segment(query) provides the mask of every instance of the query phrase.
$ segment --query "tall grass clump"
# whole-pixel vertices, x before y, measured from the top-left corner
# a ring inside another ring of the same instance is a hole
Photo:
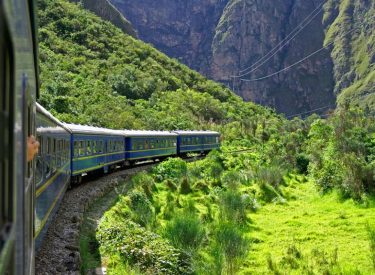
[[[220,222],[217,228],[215,235],[216,245],[218,245],[224,257],[225,264],[225,268],[228,274],[235,274],[239,265],[238,264],[247,254],[250,244],[249,240],[245,236],[243,232],[234,224],[229,222]]]
[[[223,220],[232,222],[235,224],[240,225],[245,224],[247,219],[246,215],[246,211],[247,205],[243,195],[239,192],[235,190],[228,190],[221,193],[219,197],[220,205],[220,215]]]
[[[203,240],[205,235],[205,231],[204,227],[199,219],[195,214],[191,213],[182,213],[182,215],[177,215],[169,222],[167,224],[164,231],[164,236],[169,239],[174,246],[182,249],[188,252],[194,252],[200,245]]]
[[[369,241],[369,247],[370,251],[371,259],[373,266],[375,272],[375,227],[371,226],[368,223],[366,227],[367,229]]]

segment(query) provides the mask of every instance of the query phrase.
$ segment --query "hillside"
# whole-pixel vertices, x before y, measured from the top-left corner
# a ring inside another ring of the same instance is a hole
[[[326,39],[325,43],[334,42],[334,47],[331,54],[334,64],[335,91],[338,95],[338,102],[341,106],[348,102],[357,104],[366,109],[373,115],[375,114],[375,1],[363,1],[329,0],[325,6],[325,10],[324,23],[327,27]]]
[[[40,102],[62,120],[79,123],[85,123],[115,128],[181,129],[206,127],[210,123],[232,120],[233,112],[242,112],[246,109],[252,112],[267,113],[271,112],[251,104],[244,104],[241,100],[222,85],[206,79],[198,73],[159,52],[150,46],[125,34],[108,22],[104,21],[81,7],[66,1],[38,0],[40,29],[41,97]]]

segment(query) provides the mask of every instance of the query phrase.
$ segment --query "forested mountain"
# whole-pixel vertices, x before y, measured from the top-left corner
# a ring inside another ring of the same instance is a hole
[[[235,119],[249,120],[252,114],[272,114],[270,111],[250,103],[245,103],[224,86],[207,79],[198,73],[170,58],[146,44],[124,33],[110,23],[101,19],[77,5],[64,0],[55,1],[49,0],[38,0],[39,18],[39,37],[41,76],[41,103],[61,119],[66,121],[116,128],[181,129],[207,127],[208,124],[229,122]]]
[[[357,101],[364,102],[374,93],[374,78],[370,74],[374,69],[374,1],[362,1],[332,0],[325,3],[321,1],[283,0],[251,1],[247,0],[161,1],[156,2],[149,0],[145,1],[111,0],[114,5],[132,22],[139,33],[140,38],[151,43],[167,54],[178,59],[212,79],[222,82],[234,88],[235,92],[245,99],[273,107],[289,115],[316,109],[324,112],[335,104],[335,97],[342,92]],[[293,37],[285,47],[260,63],[256,63],[260,58],[265,56],[286,39]],[[291,65],[322,48],[325,44],[329,46],[303,62],[290,69],[262,79]],[[352,56],[362,60],[360,65]],[[254,81],[243,81],[239,79],[258,80]],[[238,76],[234,82],[232,76]],[[349,85],[351,89],[343,91]],[[356,31],[348,32],[355,27]],[[259,65],[251,67],[255,63]]]

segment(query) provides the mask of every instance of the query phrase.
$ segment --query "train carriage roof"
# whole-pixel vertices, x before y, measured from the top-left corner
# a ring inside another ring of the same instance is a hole
[[[181,136],[205,136],[209,135],[210,136],[214,135],[217,136],[221,134],[219,132],[211,131],[190,131],[182,130],[180,131],[175,131],[173,132]]]
[[[124,130],[124,135],[128,137],[176,137],[177,135],[176,133],[167,131],[155,131],[137,130]]]
[[[39,113],[46,117],[56,124],[57,125],[63,128],[67,131],[70,132],[70,130],[66,127],[64,123],[61,122],[56,118],[42,106],[40,104],[36,103],[36,107],[37,113]],[[62,129],[57,129],[58,128],[52,127],[41,127],[36,130],[39,132],[47,132],[56,131],[56,129],[60,132],[61,132]]]
[[[66,128],[70,129],[73,134],[86,134],[101,135],[120,136],[124,136],[124,135],[123,131],[119,130],[115,130],[98,127],[85,125],[71,124],[63,123]]]

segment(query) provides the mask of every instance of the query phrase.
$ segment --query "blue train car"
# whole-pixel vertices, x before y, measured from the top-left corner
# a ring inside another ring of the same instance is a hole
[[[125,139],[123,131],[81,125],[67,124],[63,124],[72,132],[71,139],[71,163],[72,183],[78,183],[82,180],[82,175],[99,172],[107,173],[109,170],[114,168],[118,165],[125,165]]]
[[[36,250],[40,247],[41,241],[47,229],[49,223],[57,209],[60,202],[70,182],[70,132],[55,118],[41,106],[37,103],[37,114],[36,118],[37,138],[40,144],[39,152],[36,158],[36,166],[34,175],[36,187],[35,237]]]
[[[157,159],[161,160],[169,156],[177,155],[177,134],[171,132],[163,131],[139,131],[125,130],[124,134],[126,137],[126,157],[127,165],[131,165],[133,163],[137,161],[153,159]]]
[[[211,151],[211,150],[220,148],[220,135],[218,132],[210,131],[173,131],[178,134],[177,145],[177,149],[178,155],[185,155],[188,153],[205,153]]]
[[[33,173],[35,163],[33,161],[27,162],[26,151],[27,137],[35,134],[35,126],[34,121],[36,109],[35,102],[38,91],[38,77],[37,46],[35,32],[33,1],[29,0],[1,0],[0,5],[0,274],[32,274],[34,263],[34,223],[34,195],[35,189]]]

